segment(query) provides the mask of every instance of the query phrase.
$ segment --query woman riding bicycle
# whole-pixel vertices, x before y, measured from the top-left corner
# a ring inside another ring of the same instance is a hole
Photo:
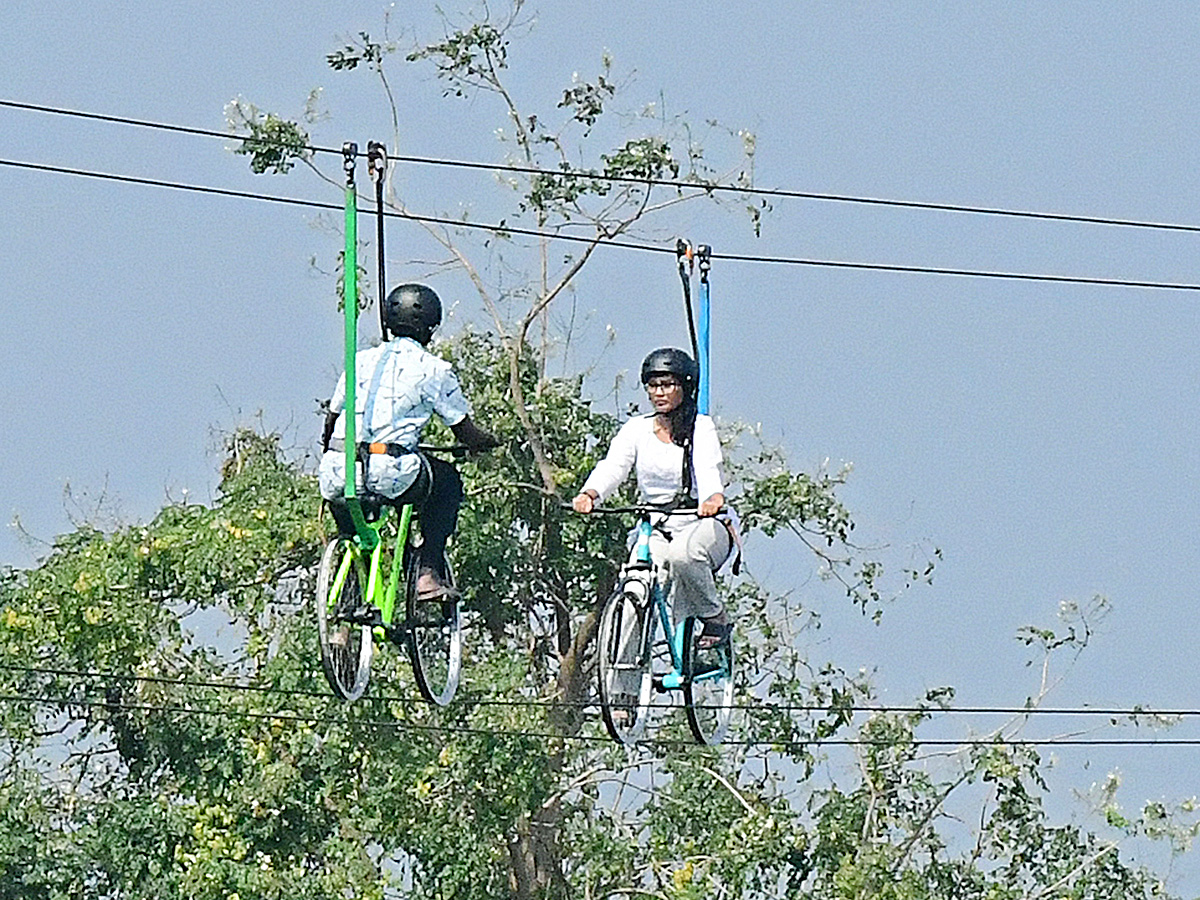
[[[712,418],[697,413],[698,366],[682,349],[662,348],[649,353],[641,366],[641,377],[654,411],[626,422],[611,443],[606,457],[597,464],[572,504],[576,511],[589,514],[595,505],[613,494],[634,469],[641,500],[649,504],[695,506],[698,514],[663,516],[651,536],[650,549],[655,563],[668,574],[668,598],[677,622],[690,615],[699,616],[705,624],[701,642],[708,647],[727,639],[733,627],[717,596],[714,574],[730,556],[734,543],[735,530],[725,506],[721,448]]]

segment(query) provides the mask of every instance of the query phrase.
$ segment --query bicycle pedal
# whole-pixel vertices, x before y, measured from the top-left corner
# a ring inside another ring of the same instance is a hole
[[[383,626],[382,614],[381,610],[374,606],[364,604],[339,617],[340,621],[356,625],[372,627],[379,627]]]
[[[666,693],[669,689],[664,684],[662,676],[658,675],[653,677],[652,682],[654,690],[658,693]]]

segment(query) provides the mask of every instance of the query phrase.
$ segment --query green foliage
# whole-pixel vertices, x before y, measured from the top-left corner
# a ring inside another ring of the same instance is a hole
[[[744,576],[720,585],[737,625],[741,710],[729,746],[715,750],[687,745],[678,709],[664,711],[654,730],[658,740],[631,751],[610,745],[598,723],[594,695],[596,615],[626,551],[625,527],[614,519],[571,515],[560,504],[580,486],[620,423],[589,403],[582,377],[547,378],[550,304],[570,287],[591,248],[560,258],[502,234],[474,248],[452,228],[427,231],[471,276],[495,329],[465,331],[437,348],[458,370],[479,421],[502,438],[501,449],[460,463],[468,493],[452,554],[467,606],[467,661],[459,697],[444,711],[419,703],[404,656],[390,646],[379,652],[368,697],[349,708],[334,704],[322,679],[308,602],[323,532],[311,477],[285,460],[274,437],[235,433],[214,507],[170,505],[150,524],[105,534],[87,527],[63,538],[37,568],[0,577],[0,679],[15,701],[0,707],[11,760],[0,783],[5,809],[29,810],[0,833],[0,893],[37,897],[597,897],[978,900],[1166,897],[1158,881],[1082,825],[1052,825],[1043,807],[1042,761],[1003,730],[938,757],[922,752],[919,733],[953,693],[934,689],[908,713],[862,711],[878,705],[868,676],[810,656],[819,583],[780,594]],[[443,38],[406,53],[364,31],[326,57],[333,72],[370,71],[398,119],[388,65],[432,66],[447,96],[471,98],[481,116],[497,111],[513,208],[502,224],[529,214],[544,231],[587,223],[598,241],[639,227],[687,193],[648,183],[660,179],[753,185],[754,135],[737,131],[738,161],[721,176],[686,121],[617,113],[622,92],[606,55],[594,80],[572,79],[554,109],[529,111],[508,88],[517,0],[506,18],[448,24]],[[895,595],[932,577],[940,550],[894,575],[854,542],[854,520],[836,494],[849,471],[801,473],[743,429],[724,429],[731,490],[750,540],[798,540],[819,574],[877,622]],[[238,100],[227,112],[255,172],[284,172],[307,157],[305,129]],[[1183,848],[1197,832],[1187,806],[1123,814],[1109,791],[1101,811],[1120,839],[1157,836]],[[1066,633],[1032,628],[1020,637],[1047,656],[1087,644],[1093,607],[1064,609]],[[945,808],[964,793],[979,812],[965,824]],[[756,234],[770,206],[740,198]],[[528,310],[503,317],[513,298],[528,299]],[[536,322],[546,325],[540,347],[528,340]],[[541,273],[514,286],[512,271]]]
[[[346,45],[342,48],[329,54],[326,59],[329,67],[335,71],[346,71],[355,69],[360,63],[365,63],[375,68],[380,67],[385,56],[395,50],[394,43],[382,44],[371,40],[370,35],[366,32],[360,32],[358,41]]]
[[[666,177],[677,178],[680,172],[680,167],[677,161],[673,158],[669,144],[660,138],[651,136],[628,141],[611,154],[600,154],[604,164],[604,175],[625,178],[658,179]]]
[[[454,32],[446,39],[409,53],[406,58],[409,62],[428,60],[433,61],[439,76],[450,83],[446,93],[462,97],[467,89],[478,84],[477,79],[493,81],[496,71],[507,67],[508,43],[504,30],[489,21],[472,23],[464,29]]]
[[[854,525],[849,513],[836,496],[835,490],[849,475],[849,466],[833,476],[823,468],[814,474],[792,472],[777,449],[760,447],[756,452],[748,453],[732,467],[732,479],[742,483],[743,489],[737,497],[739,513],[748,528],[760,530],[770,538],[784,531],[794,534],[825,563],[819,574],[842,585],[850,599],[877,623],[881,620],[884,607],[895,593],[885,586],[885,570],[878,559],[858,553],[852,539]],[[941,551],[934,547],[921,564],[904,570],[904,588],[920,582],[931,583]],[[741,438],[749,440],[758,438],[752,433],[742,433]]]
[[[571,108],[575,120],[589,127],[593,126],[603,112],[604,102],[615,95],[616,87],[601,74],[594,85],[587,82],[578,83],[564,90],[562,100],[558,103],[558,108]]]
[[[333,701],[322,681],[309,602],[322,536],[313,479],[284,458],[276,438],[239,430],[229,437],[216,505],[170,504],[151,523],[104,533],[86,526],[61,538],[38,566],[0,580],[0,692],[13,699],[0,706],[8,758],[0,783],[0,895],[40,898],[419,897],[618,897],[871,898],[982,900],[1033,896],[1132,899],[1166,896],[1151,874],[1122,862],[1117,846],[1074,824],[1052,825],[1042,807],[1041,759],[1028,747],[991,739],[932,764],[916,734],[953,695],[935,690],[909,713],[857,713],[873,701],[868,681],[806,660],[796,627],[803,609],[747,580],[727,585],[746,681],[736,743],[719,751],[672,742],[686,732],[674,713],[655,727],[665,741],[629,755],[604,741],[594,708],[594,613],[625,547],[623,529],[613,521],[569,515],[533,481],[534,462],[500,365],[506,351],[494,336],[468,330],[439,348],[459,370],[478,414],[506,440],[501,450],[462,463],[468,494],[453,555],[471,609],[467,668],[459,699],[444,711],[417,702],[408,666],[396,648],[382,648],[369,697],[348,708]],[[580,378],[543,379],[532,350],[521,358],[532,409],[564,495],[576,488],[619,423],[586,402]],[[803,528],[821,547],[837,546],[852,525],[829,480],[770,471],[758,482],[761,449],[735,466],[754,530]],[[1184,847],[1196,830],[1188,808],[1149,807],[1135,820],[1118,812],[1111,788],[1103,798],[1109,822],[1131,835],[1160,836]],[[820,784],[813,780],[829,739],[857,738],[857,776]],[[984,808],[968,841],[944,808],[950,794],[975,789]]]
[[[226,105],[226,118],[231,131],[248,133],[233,149],[233,153],[250,157],[250,168],[256,175],[268,172],[275,174],[287,174],[292,168],[297,160],[311,160],[312,154],[307,133],[299,123],[285,119],[273,113],[265,112],[239,98]]]
[[[565,174],[561,175],[550,172],[542,172],[532,176],[528,193],[521,203],[522,211],[531,208],[543,212],[548,212],[565,204],[573,204],[586,195],[603,196],[607,195],[611,189],[611,183],[592,176],[596,174],[593,169],[585,173],[573,169],[565,162],[558,165]]]

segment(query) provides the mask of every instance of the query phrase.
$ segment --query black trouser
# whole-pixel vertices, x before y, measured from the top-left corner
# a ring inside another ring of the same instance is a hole
[[[458,513],[464,494],[460,475],[450,463],[431,457],[423,457],[427,467],[423,465],[416,481],[398,498],[385,498],[372,494],[361,499],[365,512],[383,502],[397,507],[411,503],[419,514],[423,542],[420,549],[420,566],[431,568],[440,576],[445,576],[443,561],[447,539],[455,531]],[[329,502],[331,511],[340,531],[345,534],[353,534],[355,530],[353,521],[343,499]]]

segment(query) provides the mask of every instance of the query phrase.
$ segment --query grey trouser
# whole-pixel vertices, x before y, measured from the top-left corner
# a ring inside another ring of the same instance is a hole
[[[704,517],[669,531],[670,539],[657,529],[651,533],[650,546],[651,555],[667,585],[667,597],[676,625],[688,616],[713,617],[722,613],[722,606],[717,595],[714,574],[724,563],[732,550],[732,538],[724,523],[713,517]]]

